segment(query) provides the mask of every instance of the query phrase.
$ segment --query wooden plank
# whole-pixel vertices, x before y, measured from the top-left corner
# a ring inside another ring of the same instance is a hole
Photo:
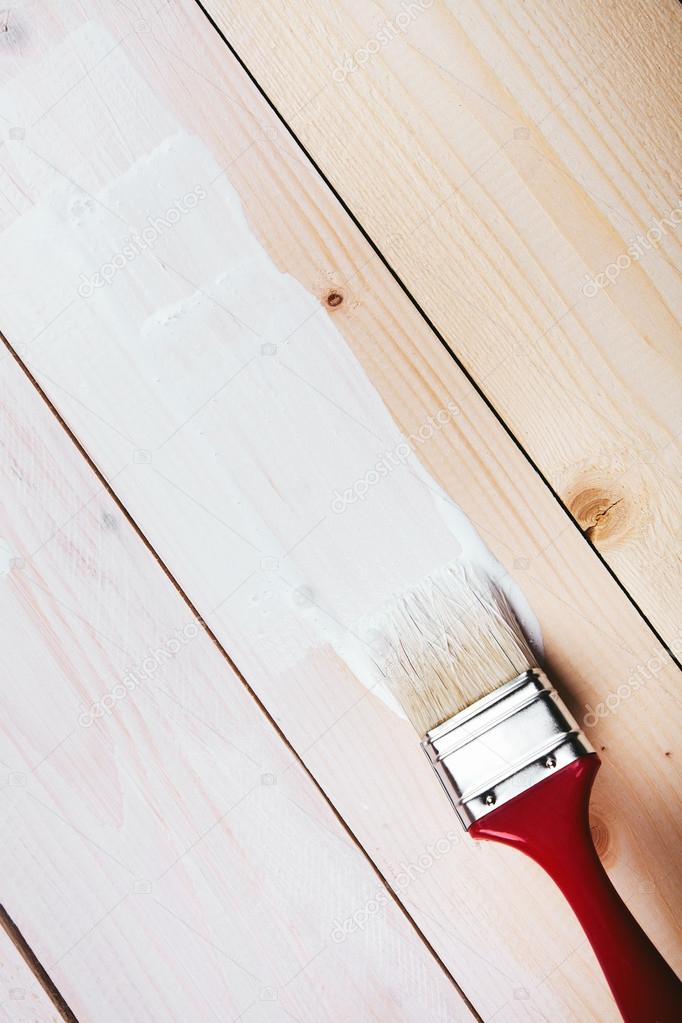
[[[0,268],[17,282],[2,309],[7,332],[163,558],[240,667],[484,1018],[610,1021],[617,1015],[575,922],[547,882],[521,857],[451,836],[454,823],[407,726],[384,701],[369,671],[361,623],[391,592],[458,553],[497,560],[517,579],[540,618],[548,661],[582,719],[587,704],[596,709],[587,724],[608,765],[598,788],[595,824],[616,884],[666,954],[679,964],[678,900],[679,758],[671,756],[680,718],[676,671],[617,586],[305,162],[194,6],[174,4],[158,12],[144,4],[144,22],[127,22],[124,8],[91,8],[91,21],[55,5],[31,34],[32,52],[2,89],[3,109],[27,129],[6,151],[7,166],[26,198],[4,232]],[[201,199],[182,214],[176,203],[193,193]],[[78,58],[84,63],[81,77],[65,74]],[[632,680],[640,663],[645,674],[641,685]],[[486,555],[472,522],[493,552]],[[146,248],[136,239],[150,226]]]
[[[13,359],[0,364],[3,451],[0,616],[3,625],[2,832],[0,859],[4,895],[15,919],[78,1018],[103,1023],[198,1020],[311,1021],[396,1019],[408,1023],[474,1019],[458,992],[299,763],[276,732]],[[2,948],[2,1011],[14,1022],[54,1019]],[[344,941],[339,924],[356,913],[360,921],[353,941]]]
[[[676,636],[682,611],[680,407],[682,403],[679,315],[682,309],[679,96],[682,89],[682,12],[675,0],[653,5],[637,0],[551,2],[392,0],[370,5],[354,0],[305,0],[292,6],[240,0],[206,0],[205,5],[264,89],[556,491],[561,500],[666,641]]]
[[[0,1018],[8,1023],[64,1023],[65,1019],[73,1023],[74,1017],[68,1013],[68,1008],[60,1013],[36,975],[36,965],[24,943],[4,911],[0,907]]]

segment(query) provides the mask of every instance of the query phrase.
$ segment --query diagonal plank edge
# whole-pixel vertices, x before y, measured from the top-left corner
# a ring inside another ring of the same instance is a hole
[[[13,1001],[14,1020],[18,1023],[48,1023],[78,1023],[78,1021],[8,913],[4,906],[0,906],[0,1006]]]
[[[353,832],[302,757],[288,739],[282,727],[273,717],[257,693],[241,673],[219,639],[180,586],[170,570],[160,557],[100,471],[95,463],[28,368],[21,361],[6,338],[0,332],[0,338],[16,364],[40,397],[98,480],[102,489],[139,539],[208,637],[228,664],[230,671],[237,678],[261,713],[322,799],[340,826],[350,838],[378,879],[379,883],[394,900],[396,905],[454,987],[471,1015],[462,1018],[481,1019],[473,1006],[412,916],[406,904],[400,901],[375,862]],[[15,943],[23,942],[27,952],[35,961],[35,972],[40,973],[39,979],[65,1019],[77,1021],[22,937],[4,908],[0,905],[0,922],[9,933],[16,933]],[[14,389],[21,392],[22,388],[15,383]],[[25,402],[30,406],[30,399]]]
[[[259,704],[165,569],[69,430],[20,364],[13,359],[1,363],[3,434],[9,453],[0,486],[7,512],[3,517],[2,550],[14,552],[0,592],[3,622],[16,638],[3,657],[4,676],[13,680],[11,734],[3,735],[3,847],[0,855],[6,899],[80,1019],[163,1021],[245,1015],[260,1001],[272,1000],[299,1019],[328,1019],[355,1011],[367,1019],[391,1006],[391,1016],[412,1023],[424,1018],[479,1020],[400,902],[394,902],[378,871],[265,710]],[[336,919],[378,897],[385,913],[361,957],[333,940]],[[117,700],[93,723],[82,717],[89,696],[104,706],[106,681]],[[37,1013],[36,999],[15,984],[8,993],[17,1010]],[[39,977],[66,1021],[76,1018],[43,972]],[[141,673],[156,644],[170,655]],[[320,985],[330,991],[328,1007],[314,995]],[[393,957],[403,963],[404,981],[394,976]],[[181,637],[174,654],[172,635]],[[161,927],[165,940],[151,936]],[[313,898],[300,894],[304,883]]]
[[[674,118],[676,87],[674,40],[682,35],[682,16],[672,0],[652,10],[638,0],[614,1],[607,21],[599,4],[492,4],[389,3],[379,11],[354,4],[307,0],[292,11],[233,0],[208,0],[202,7],[401,282],[453,356],[466,371],[651,627],[671,651],[681,612],[679,410],[681,402],[679,224],[682,219],[678,170],[682,153]]]
[[[2,86],[3,107],[28,128],[5,154],[23,197],[7,213],[1,260],[17,281],[2,315],[13,345],[153,546],[285,733],[482,1015],[524,1019],[527,1004],[555,1019],[616,1020],[608,994],[570,915],[528,864],[463,840],[430,780],[409,729],[370,681],[358,652],[360,621],[397,586],[470,547],[480,551],[477,532],[540,617],[547,660],[607,761],[595,818],[606,862],[624,896],[672,961],[679,955],[676,904],[679,767],[670,753],[680,712],[675,668],[477,395],[300,155],[195,6],[144,4],[141,24],[120,8],[94,7],[88,20],[54,6],[49,21],[23,25],[33,47]],[[87,70],[76,81],[65,72],[76,58]],[[40,76],[35,70],[46,51],[55,56]],[[135,241],[149,227],[153,244]],[[58,254],[42,240],[59,239]],[[627,678],[627,698],[616,689]]]

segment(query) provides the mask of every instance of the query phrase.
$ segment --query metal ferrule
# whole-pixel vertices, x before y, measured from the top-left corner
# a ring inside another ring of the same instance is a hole
[[[421,744],[465,828],[561,768],[594,750],[544,673],[534,668],[516,678],[427,733]]]

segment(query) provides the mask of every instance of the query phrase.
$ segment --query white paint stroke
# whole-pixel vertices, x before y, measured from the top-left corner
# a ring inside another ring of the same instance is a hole
[[[405,442],[389,411],[331,317],[292,275],[281,272],[249,224],[241,199],[209,148],[175,120],[119,47],[112,55],[110,72],[126,83],[125,119],[148,126],[146,153],[120,173],[107,169],[96,154],[90,159],[87,132],[98,111],[68,125],[68,144],[59,125],[11,148],[16,170],[35,203],[4,232],[0,268],[16,279],[3,311],[9,336],[27,346],[29,363],[52,382],[44,384],[85,444],[95,434],[104,471],[116,476],[115,487],[191,596],[200,587],[214,603],[201,611],[228,637],[228,648],[245,672],[297,665],[309,650],[330,642],[360,681],[398,711],[381,685],[361,628],[389,599],[453,558],[474,563],[501,582],[535,646],[542,648],[538,624],[524,598],[461,509],[446,496],[412,452],[340,515],[331,509],[335,493],[351,487]],[[78,284],[107,266],[132,236],[199,187],[207,196],[113,274],[84,298]],[[163,520],[169,508],[188,523],[180,550]],[[77,153],[66,176],[59,170],[69,149]],[[13,84],[9,104],[16,107],[22,86]],[[74,296],[77,300],[60,319],[60,309]]]
[[[12,546],[7,540],[0,538],[0,579],[9,575],[16,562],[17,556]]]

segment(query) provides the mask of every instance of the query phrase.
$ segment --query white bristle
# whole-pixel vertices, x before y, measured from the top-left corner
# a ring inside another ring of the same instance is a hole
[[[452,563],[438,570],[410,592],[399,596],[384,612],[376,624],[381,641],[377,662],[390,687],[418,732],[422,735],[534,665],[535,660],[507,598],[491,579],[475,569]]]

